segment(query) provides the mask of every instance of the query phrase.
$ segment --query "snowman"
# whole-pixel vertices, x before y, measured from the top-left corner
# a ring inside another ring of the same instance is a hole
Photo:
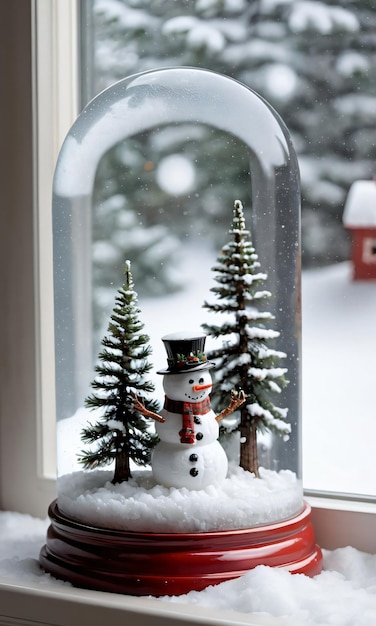
[[[159,440],[151,459],[152,470],[155,480],[166,487],[187,488],[191,490],[197,490],[221,483],[227,475],[228,463],[226,455],[218,440],[219,430],[219,422],[244,402],[245,396],[243,392],[238,393],[232,392],[229,406],[216,416],[210,405],[210,394],[212,387],[212,381],[210,370],[215,364],[208,362],[204,350],[206,336],[184,333],[173,333],[162,338],[167,354],[168,368],[157,372],[163,375],[163,387],[165,394],[164,406],[159,415],[147,410],[136,398],[135,403],[136,408],[145,415],[154,419]]]

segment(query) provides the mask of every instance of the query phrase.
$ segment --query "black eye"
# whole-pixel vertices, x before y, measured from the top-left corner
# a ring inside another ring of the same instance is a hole
[[[199,383],[202,384],[203,384],[204,380],[204,379],[202,376],[199,380]]]
[[[194,380],[193,379],[189,379],[189,384],[193,384],[194,382]]]

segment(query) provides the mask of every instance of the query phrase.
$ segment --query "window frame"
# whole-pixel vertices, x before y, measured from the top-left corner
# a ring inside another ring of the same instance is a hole
[[[55,428],[53,276],[52,261],[52,182],[56,160],[63,140],[78,112],[78,0],[32,0],[16,8],[9,3],[2,3],[2,44],[6,50],[2,57],[13,61],[10,72],[5,72],[4,99],[2,103],[2,119],[7,121],[6,140],[3,145],[1,181],[5,192],[7,213],[3,218],[1,249],[2,266],[8,268],[3,277],[2,293],[6,304],[1,313],[1,344],[9,359],[2,377],[0,439],[0,500],[2,508],[44,517],[50,502],[56,495],[56,441]],[[16,478],[17,490],[5,477],[10,475]],[[16,150],[9,145],[13,139]]]
[[[3,356],[1,367],[0,462],[0,503],[2,508],[45,518],[48,506],[56,493],[53,472],[55,446],[53,384],[53,323],[51,193],[53,171],[61,141],[78,113],[77,78],[78,56],[76,36],[78,0],[31,0],[30,3],[0,3],[0,40],[5,53],[1,55],[5,73],[4,96],[0,104],[0,123],[4,125],[5,140],[0,148],[0,177],[5,201],[0,216],[0,262],[4,269],[1,288],[4,303],[0,309],[0,343]],[[4,584],[0,582],[0,624],[9,624],[9,617],[23,624],[34,623],[75,625],[90,609],[92,624],[100,623],[97,615],[111,616],[114,625],[128,615],[134,624],[187,623],[207,624],[224,623],[215,612],[189,607],[162,605],[154,600],[138,598],[125,598],[103,593],[75,590],[69,587],[50,588],[19,584]],[[348,545],[367,552],[376,552],[375,522],[376,506],[374,502],[308,494],[317,541],[323,548],[330,549]],[[228,623],[249,623],[250,616],[235,614]],[[254,624],[285,624],[283,618],[260,621],[256,615]],[[38,47],[33,49],[31,31],[38,33]],[[12,75],[5,70],[9,58],[12,62]],[[43,71],[32,69],[39,66],[43,60]]]
[[[41,480],[56,481],[56,447],[49,444],[56,439],[56,427],[54,347],[53,266],[52,187],[54,171],[60,148],[66,135],[78,114],[79,57],[78,48],[78,0],[67,0],[63,3],[56,0],[33,0],[33,29],[33,126],[34,218],[36,313],[36,331],[38,448],[37,452],[38,474]]]

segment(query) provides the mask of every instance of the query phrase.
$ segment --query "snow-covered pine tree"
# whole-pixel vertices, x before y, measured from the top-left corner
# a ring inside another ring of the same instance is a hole
[[[201,325],[207,334],[217,339],[222,338],[221,346],[208,352],[208,358],[216,361],[212,399],[215,406],[222,406],[231,389],[242,389],[247,395],[247,399],[240,409],[240,467],[259,476],[257,442],[257,431],[272,431],[285,436],[290,433],[290,425],[286,423],[287,409],[275,406],[270,398],[270,392],[279,393],[288,382],[285,377],[287,369],[277,366],[278,361],[287,355],[269,346],[279,336],[280,332],[267,327],[274,317],[271,313],[260,309],[272,294],[262,287],[268,275],[261,272],[257,255],[250,239],[250,232],[246,230],[242,203],[238,200],[234,202],[233,222],[229,232],[233,239],[224,246],[213,269],[217,285],[210,290],[218,297],[215,303],[204,302],[204,308],[212,312],[225,314],[225,319],[221,326],[207,323]]]
[[[128,480],[131,476],[130,461],[143,466],[149,464],[151,451],[157,441],[157,436],[149,430],[149,422],[134,406],[134,397],[139,395],[149,410],[157,411],[159,407],[155,401],[150,401],[147,396],[154,390],[154,384],[145,378],[152,366],[148,359],[151,353],[148,336],[142,332],[143,324],[138,318],[139,311],[129,260],[125,266],[125,284],[118,290],[107,334],[102,341],[102,349],[99,355],[99,363],[96,367],[97,376],[91,385],[94,392],[86,398],[85,405],[90,409],[100,409],[104,414],[93,424],[89,424],[81,433],[82,442],[97,445],[81,452],[79,459],[85,469],[92,469],[106,465],[115,460],[115,469],[112,483],[118,483]]]
[[[154,67],[186,66],[206,68],[234,78],[254,89],[278,111],[292,135],[301,170],[302,203],[303,266],[328,264],[349,258],[348,237],[342,225],[343,203],[353,180],[372,177],[374,172],[376,133],[376,14],[373,0],[324,0],[317,2],[302,0],[245,1],[221,0],[177,0],[170,2],[154,0],[113,0],[88,3],[92,14],[87,21],[93,24],[93,37],[88,37],[88,48],[95,53],[89,64],[94,66],[93,87],[88,99],[118,79]],[[242,197],[242,183],[249,185],[248,169],[225,135],[219,136],[211,129],[200,141],[200,151],[187,145],[187,134],[165,133],[161,128],[160,136],[144,154],[156,164],[167,154],[184,152],[198,165],[197,188],[186,198],[180,198],[179,216],[189,215],[192,222],[203,228],[204,219],[208,222],[212,236],[226,224],[226,208],[233,197]],[[151,172],[143,191],[140,180],[145,159],[139,159],[136,153],[126,157],[132,165],[123,188],[134,198],[134,207],[143,206],[143,215],[158,216],[161,206],[168,226],[182,222],[175,218],[177,198],[162,198]],[[124,159],[119,151],[110,158],[114,174],[110,186],[108,172],[97,179],[99,194],[122,193],[122,187],[113,188],[124,174]],[[152,154],[157,142],[159,154]]]

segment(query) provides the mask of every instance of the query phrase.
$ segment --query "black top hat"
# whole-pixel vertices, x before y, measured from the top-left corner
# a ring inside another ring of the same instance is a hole
[[[171,374],[184,373],[194,370],[209,369],[216,365],[208,361],[204,352],[206,336],[184,332],[179,333],[175,333],[164,336],[162,339],[166,349],[167,355],[168,368],[164,370],[159,370],[157,374]]]

